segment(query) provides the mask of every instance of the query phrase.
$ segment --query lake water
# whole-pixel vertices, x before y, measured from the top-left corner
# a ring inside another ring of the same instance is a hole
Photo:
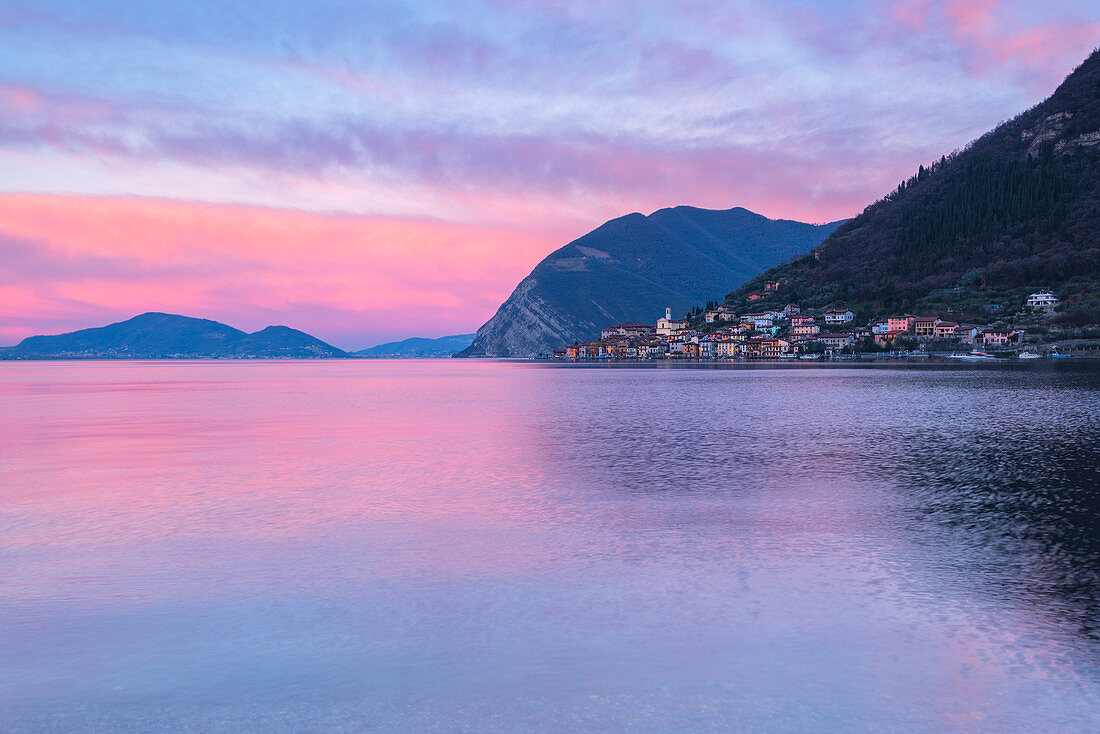
[[[1064,362],[1002,367],[750,369],[592,368],[448,360],[431,362],[0,363],[0,729],[7,731],[643,731],[1100,731],[1100,369]]]

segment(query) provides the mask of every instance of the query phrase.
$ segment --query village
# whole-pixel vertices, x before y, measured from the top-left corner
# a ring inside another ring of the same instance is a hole
[[[732,306],[722,305],[677,320],[669,307],[655,324],[623,323],[603,329],[599,339],[554,349],[552,358],[562,360],[718,360],[849,359],[860,357],[926,357],[934,355],[968,358],[992,358],[1008,356],[1036,357],[1041,355],[1023,349],[1025,329],[986,324],[959,323],[934,316],[894,315],[873,318],[869,323],[856,325],[854,311],[842,307],[804,312],[797,303],[791,303],[780,309],[738,313]],[[1042,290],[1030,295],[1022,306],[1035,314],[1051,313],[1059,300],[1051,291]]]

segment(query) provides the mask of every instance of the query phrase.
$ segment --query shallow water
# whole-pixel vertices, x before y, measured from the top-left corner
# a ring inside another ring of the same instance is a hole
[[[1100,731],[1100,369],[1065,362],[1013,368],[592,369],[448,360],[429,362],[0,363],[0,728],[6,731],[278,731],[443,730]]]

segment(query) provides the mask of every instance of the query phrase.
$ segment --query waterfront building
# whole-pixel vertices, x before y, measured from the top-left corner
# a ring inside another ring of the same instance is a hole
[[[981,344],[996,346],[1002,346],[1019,343],[1023,335],[1022,330],[1016,330],[1004,328],[989,328],[981,330],[980,335]]]
[[[855,339],[854,335],[850,332],[840,332],[836,333],[830,333],[820,334],[815,340],[823,343],[828,349],[839,350],[854,343]]]
[[[605,342],[601,341],[590,341],[581,344],[579,356],[585,359],[593,359],[603,357],[607,355],[607,346]]]
[[[888,330],[884,332],[875,332],[875,342],[882,346],[890,346],[898,339],[908,335],[908,330]]]
[[[723,339],[716,342],[715,351],[716,358],[733,358],[739,355],[740,351],[740,342],[733,339]]]

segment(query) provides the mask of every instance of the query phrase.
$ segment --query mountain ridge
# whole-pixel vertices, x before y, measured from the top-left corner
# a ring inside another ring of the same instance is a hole
[[[356,356],[367,358],[404,358],[447,357],[455,352],[468,346],[473,341],[475,333],[445,336],[436,338],[422,337],[412,337],[397,341],[383,343],[354,352]]]
[[[564,343],[598,337],[601,328],[616,322],[652,321],[668,307],[681,314],[702,298],[720,297],[732,283],[740,283],[771,266],[812,249],[841,223],[809,224],[788,220],[773,220],[739,206],[721,211],[679,206],[657,210],[648,216],[635,212],[614,218],[549,254],[526,276],[488,322],[479,329],[472,345],[455,356],[524,357],[547,352]]]
[[[284,326],[269,326],[256,332],[248,333],[217,321],[159,312],[147,312],[121,322],[55,335],[43,335],[28,337],[15,346],[0,348],[0,358],[13,359],[50,358],[100,359],[260,358],[325,358],[346,356],[345,352],[301,331]]]

